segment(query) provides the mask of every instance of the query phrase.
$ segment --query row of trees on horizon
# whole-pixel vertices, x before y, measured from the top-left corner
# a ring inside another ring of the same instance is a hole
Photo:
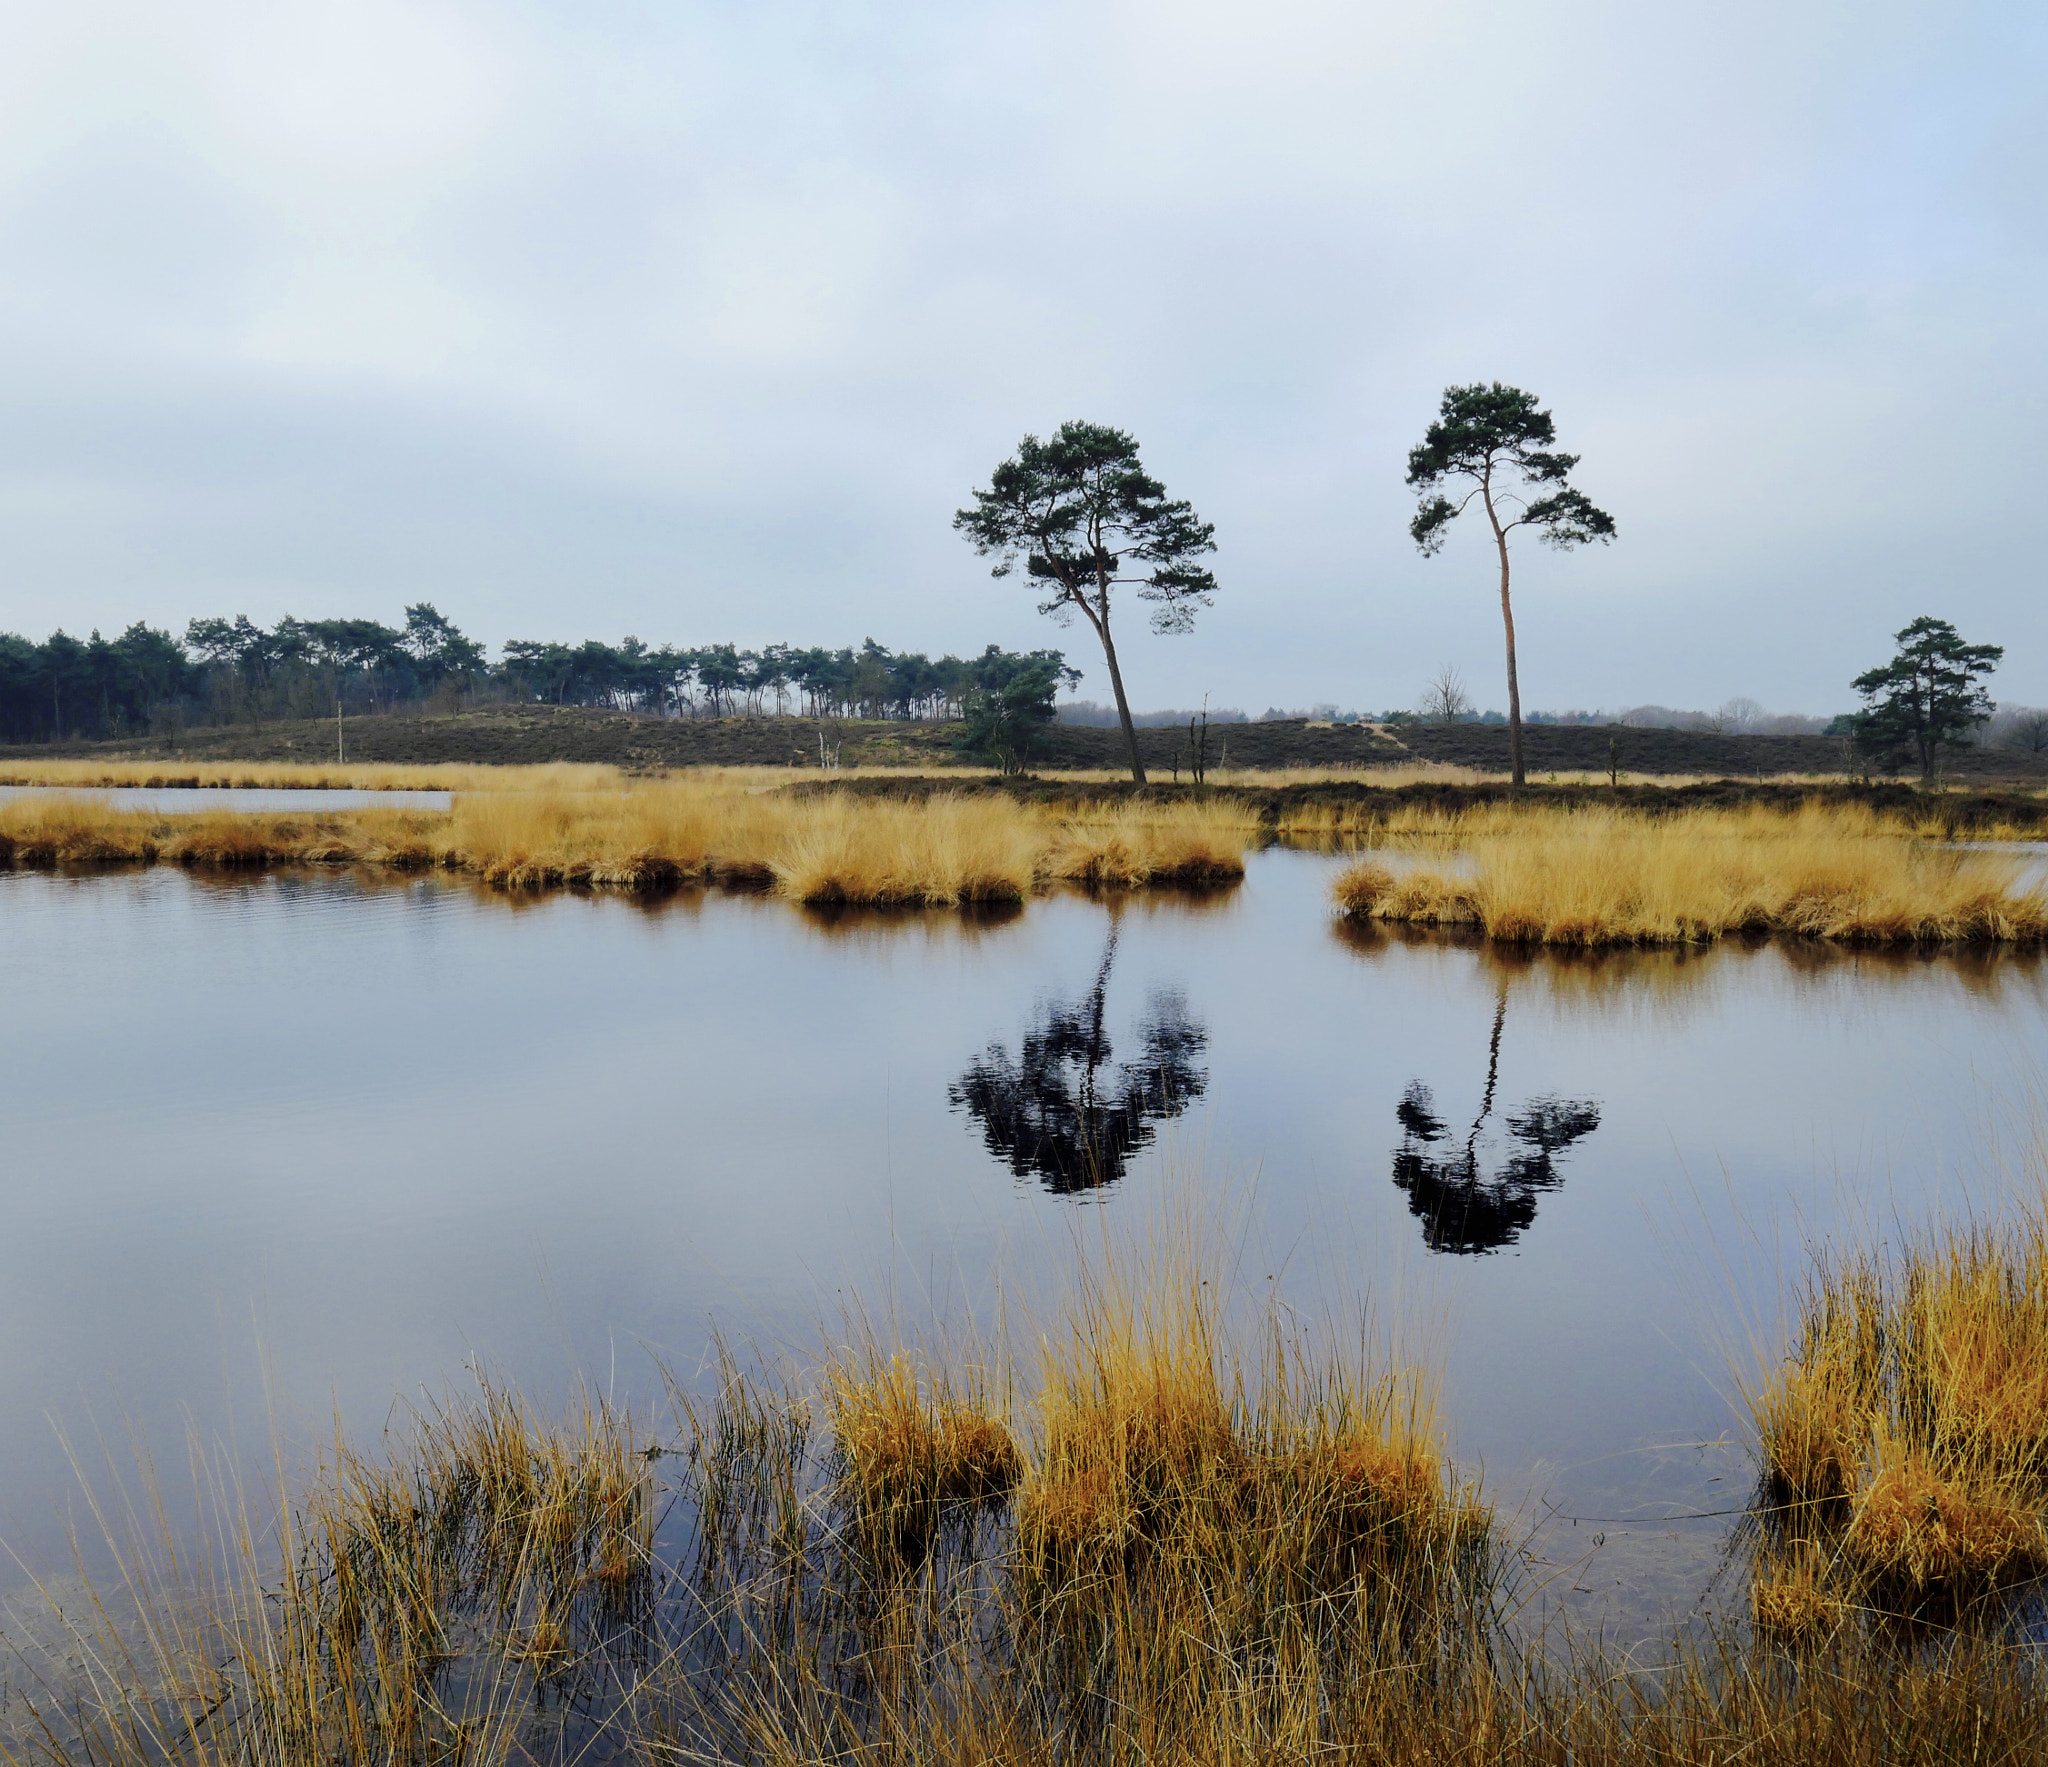
[[[182,639],[138,621],[112,640],[55,633],[41,643],[0,633],[0,740],[16,742],[149,736],[183,728],[333,715],[338,701],[347,714],[521,702],[600,708],[674,717],[806,717],[953,720],[965,717],[975,693],[1003,693],[1029,674],[1024,699],[1043,721],[1112,728],[1120,722],[1115,704],[1053,697],[1081,679],[1058,649],[1010,653],[993,645],[971,659],[892,651],[869,638],[858,647],[651,646],[636,638],[575,644],[511,641],[497,662],[428,603],[409,606],[401,628],[366,619],[283,620],[267,631],[244,617],[193,619]],[[1250,714],[1238,706],[1133,711],[1135,728],[1183,727],[1200,715],[1217,725],[1288,719],[1380,724],[1506,724],[1502,711],[1476,708],[1455,669],[1433,676],[1413,705],[1366,713],[1327,702]],[[1855,715],[1770,714],[1756,700],[1737,697],[1710,711],[1646,704],[1619,710],[1530,711],[1529,725],[1661,728],[1728,734],[1855,734]],[[2023,751],[2048,752],[2048,712],[2011,704],[1996,708],[1976,731],[1979,740]]]
[[[993,644],[971,659],[893,651],[869,638],[858,647],[651,646],[632,636],[617,644],[508,641],[498,662],[427,602],[408,607],[402,628],[367,619],[303,620],[288,616],[268,630],[244,617],[193,619],[182,639],[138,621],[111,641],[94,632],[82,641],[59,631],[41,643],[0,633],[0,740],[19,742],[160,735],[178,728],[494,703],[597,707],[671,717],[797,714],[811,717],[945,720],[965,717],[972,696],[1009,689],[1023,676],[1045,703],[1081,678],[1056,648],[1010,653]]]
[[[1008,653],[993,644],[975,660],[891,652],[868,638],[858,651],[717,645],[694,649],[510,641],[498,664],[427,602],[408,607],[402,630],[366,620],[282,621],[268,632],[243,617],[192,620],[182,642],[139,623],[113,641],[0,637],[0,738],[154,732],[194,714],[210,722],[392,709],[400,703],[491,696],[560,705],[601,705],[673,716],[781,713],[964,721],[967,745],[1011,772],[1041,747],[1060,689],[1081,679],[1057,649]],[[1112,617],[1125,596],[1144,604],[1154,634],[1187,633],[1217,592],[1214,527],[1144,470],[1134,437],[1108,426],[1070,419],[1045,441],[1029,433],[952,520],[998,580],[1022,574],[1042,613],[1067,626],[1078,614],[1099,643],[1134,782],[1147,781]],[[1435,557],[1468,509],[1482,512],[1497,560],[1512,780],[1525,781],[1510,539],[1518,533],[1562,551],[1613,541],[1617,523],[1569,481],[1580,456],[1557,451],[1554,419],[1529,392],[1497,382],[1446,387],[1436,418],[1408,457],[1406,483],[1418,499],[1408,534],[1423,555]],[[1848,683],[1864,704],[1823,727],[1851,739],[1867,763],[1888,767],[1909,753],[1930,778],[1940,749],[1985,733],[1999,714],[1985,684],[2005,655],[2001,646],[1968,642],[1947,622],[1925,614],[1894,634],[1895,656]],[[1481,721],[1454,670],[1446,669],[1427,688],[1418,717],[1438,723]],[[2048,717],[2030,713],[2008,720],[2015,747],[2048,747]],[[1754,701],[1733,700],[1713,720],[1722,729],[1756,729],[1764,714]]]

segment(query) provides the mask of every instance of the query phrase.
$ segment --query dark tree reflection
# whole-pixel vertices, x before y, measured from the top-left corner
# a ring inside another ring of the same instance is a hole
[[[1539,1195],[1561,1184],[1556,1157],[1599,1127],[1598,1104],[1546,1095],[1531,1099],[1519,1114],[1506,1115],[1504,1126],[1513,1150],[1498,1165],[1481,1143],[1494,1110],[1507,997],[1504,985],[1496,1003],[1481,1110],[1460,1144],[1436,1109],[1431,1089],[1418,1080],[1410,1084],[1395,1112],[1404,1136],[1393,1160],[1393,1181],[1407,1195],[1411,1211],[1422,1220],[1426,1242],[1433,1251],[1468,1254],[1494,1251],[1514,1242],[1533,1222]]]
[[[1078,1000],[1052,1000],[1041,1007],[1014,1060],[1004,1045],[993,1042],[949,1088],[949,1102],[979,1122],[987,1148],[1019,1177],[1036,1175],[1056,1194],[1092,1190],[1122,1178],[1131,1156],[1152,1142],[1158,1124],[1175,1118],[1206,1091],[1207,1073],[1199,1063],[1207,1044],[1207,1031],[1192,1018],[1178,990],[1154,990],[1137,1029],[1138,1046],[1132,1059],[1117,1062],[1105,1024],[1105,1002],[1118,939],[1113,922],[1092,989]]]

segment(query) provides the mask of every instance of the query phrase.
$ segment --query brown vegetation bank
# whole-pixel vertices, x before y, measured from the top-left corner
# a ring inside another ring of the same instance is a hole
[[[2048,938],[2048,888],[2025,881],[2022,860],[1997,851],[1965,850],[1863,806],[1810,803],[1788,813],[1764,807],[1692,810],[1659,816],[1603,806],[1537,816],[1515,805],[1493,805],[1450,816],[1419,815],[1385,826],[1383,840],[1438,860],[1399,868],[1373,857],[1349,867],[1332,886],[1337,905],[1353,918],[1436,926],[1472,926],[1498,941],[1578,947],[1706,943],[1733,933],[1782,934],[1863,944],[2036,943]]]
[[[1105,888],[1210,887],[1238,880],[1255,830],[1233,804],[1125,804],[1055,810],[996,795],[934,795],[920,802],[863,802],[841,796],[802,797],[750,787],[745,780],[699,775],[621,783],[541,782],[536,790],[458,791],[448,812],[367,807],[303,812],[151,812],[87,796],[43,795],[0,803],[0,864],[45,868],[158,862],[253,868],[279,864],[368,864],[399,870],[446,869],[515,890],[566,885],[646,891],[697,881],[773,891],[802,902],[928,905],[1017,902],[1056,883]]]

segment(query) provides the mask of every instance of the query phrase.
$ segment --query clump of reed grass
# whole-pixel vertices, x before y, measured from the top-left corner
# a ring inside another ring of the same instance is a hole
[[[1141,802],[1065,809],[1043,866],[1046,876],[1090,888],[1131,888],[1158,885],[1208,889],[1240,880],[1244,874],[1243,853],[1258,824],[1237,801],[1225,799],[1190,803],[1158,804]]]
[[[1470,875],[1419,869],[1400,876],[1368,857],[1347,869],[1333,883],[1333,896],[1346,915],[1371,920],[1478,927],[1494,940],[1575,947],[1705,943],[1733,933],[1782,933],[1853,944],[2034,943],[2048,938],[2048,891],[2019,888],[2017,864],[2001,854],[1949,850],[1858,807],[1809,805],[1789,813],[1760,808],[1701,810],[1660,817],[1596,808],[1515,819],[1498,810],[1411,830],[1420,839],[1459,842],[1471,863]]]
[[[155,862],[163,851],[155,826],[132,814],[117,814],[92,801],[57,798],[0,804],[0,864],[35,868]]]
[[[1033,1587],[1059,1590],[1064,1579],[1094,1593],[1116,1586],[1110,1575],[1157,1576],[1208,1603],[1267,1609],[1456,1580],[1460,1550],[1487,1534],[1484,1509],[1451,1482],[1427,1393],[1412,1377],[1307,1361],[1281,1336],[1272,1336],[1250,1364],[1223,1342],[1215,1283],[1185,1264],[1135,1294],[1115,1269],[1084,1290],[1066,1331],[1044,1350],[1038,1413],[1044,1441],[1019,1496],[1019,1553]]]
[[[1154,1268],[1135,1282],[1090,1279],[1056,1329],[1038,1333],[1037,1382],[1021,1378],[1025,1472],[1003,1530],[938,1537],[876,1579],[867,1540],[793,1498],[786,1438],[763,1426],[792,1399],[727,1389],[748,1420],[725,1438],[755,1444],[784,1495],[763,1507],[809,1517],[800,1539],[728,1573],[708,1602],[687,1674],[651,1689],[644,1731],[663,1760],[1109,1766],[1166,1759],[1218,1766],[1308,1758],[1396,1767],[1455,1762],[1511,1767],[1904,1766],[1925,1761],[2027,1759],[2048,1717],[2048,1699],[2025,1658],[1964,1635],[1917,1647],[1854,1625],[1819,1547],[1788,1557],[1754,1587],[1755,1628],[1717,1633],[1646,1670],[1568,1646],[1555,1656],[1496,1627],[1486,1574],[1462,1584],[1455,1567],[1483,1562],[1484,1511],[1452,1486],[1412,1384],[1394,1380],[1394,1402],[1337,1417],[1325,1364],[1276,1368],[1268,1352],[1237,1356],[1211,1285]],[[882,1451],[877,1463],[927,1465],[936,1391],[910,1360],[861,1358],[848,1439],[872,1430],[922,1445]],[[1466,1537],[1431,1554],[1418,1548],[1429,1535]]]
[[[856,903],[922,905],[1019,902],[1032,892],[1044,840],[1034,818],[1003,797],[937,794],[923,802],[857,801],[834,793],[790,806],[788,827],[766,860],[784,894],[807,904]]]
[[[1753,1395],[1770,1527],[1764,1549],[1766,1563],[1825,1541],[1834,1599],[1911,1615],[1956,1613],[2048,1571],[2048,1315],[2048,1212],[2038,1211],[1997,1228],[1976,1228],[1913,1242],[1889,1261],[1854,1259],[1821,1271],[1806,1301],[1800,1345]]]
[[[1788,1548],[1760,1562],[1753,1569],[1751,1588],[1752,1617],[1761,1634],[1770,1639],[1804,1645],[1831,1634],[1845,1622],[1846,1610],[1839,1579],[1819,1543],[1810,1538],[1799,1538]]]
[[[1008,1500],[1024,1473],[1023,1458],[983,1374],[954,1375],[941,1368],[920,1368],[901,1352],[882,1355],[871,1347],[866,1354],[842,1358],[828,1370],[826,1388],[834,1438],[841,1465],[840,1486],[843,1501],[868,1548],[882,1559],[921,1556],[948,1522]]]
[[[558,1425],[541,1422],[517,1396],[486,1381],[475,1404],[429,1411],[376,1459],[342,1444],[267,1525],[237,1492],[220,1493],[212,1552],[197,1558],[163,1542],[132,1543],[120,1554],[128,1595],[139,1609],[139,1644],[111,1601],[92,1601],[72,1646],[90,1667],[85,1684],[30,1702],[39,1756],[51,1762],[158,1762],[175,1758],[240,1767],[304,1767],[305,1762],[498,1763],[512,1755],[535,1674],[551,1677],[610,1656],[623,1620],[644,1612],[651,1584],[653,1520],[647,1462],[625,1421],[590,1403]]]
[[[251,869],[274,865],[348,862],[362,856],[361,841],[341,814],[249,815],[214,810],[163,816],[82,800],[57,798],[0,805],[0,864],[42,869],[165,862],[224,869]]]
[[[1292,1329],[1230,1317],[1238,1291],[1183,1238],[1157,1237],[1136,1250],[1085,1249],[1072,1297],[1014,1350],[980,1350],[970,1360],[899,1350],[857,1323],[822,1378],[831,1452],[798,1471],[808,1407],[790,1394],[722,1374],[717,1405],[694,1412],[704,1471],[692,1473],[716,1547],[697,1553],[703,1616],[691,1636],[708,1654],[655,1705],[666,1750],[711,1759],[926,1761],[1178,1758],[1185,1745],[1292,1733],[1311,1748],[1341,1740],[1340,1712],[1362,1693],[1404,1686],[1424,1662],[1440,1670],[1484,1632],[1492,1563],[1489,1513],[1451,1474],[1425,1380],[1413,1370],[1310,1352]]]
[[[1911,1604],[1931,1595],[1956,1602],[2015,1581],[2035,1578],[2048,1568],[2048,1538],[2043,1537],[2038,1493],[2029,1498],[2000,1487],[1976,1468],[1937,1469],[1925,1455],[1901,1452],[1882,1441],[1874,1445],[1871,1478],[1853,1498],[1853,1515],[1842,1546],[1864,1585],[1884,1598]]]
[[[155,1767],[172,1758],[236,1767],[500,1767],[541,1758],[924,1767],[1116,1767],[1163,1760],[1218,1767],[1313,1759],[1377,1767],[1873,1767],[2031,1760],[2048,1725],[2048,1697],[2027,1657],[1968,1635],[1904,1643],[1850,1622],[1831,1552],[1810,1537],[1754,1585],[1755,1628],[1724,1631],[1648,1667],[1517,1639],[1498,1623],[1486,1511],[1450,1477],[1423,1380],[1410,1368],[1318,1354],[1167,1246],[1167,1254],[1084,1269],[1071,1306],[1025,1337],[1026,1353],[978,1357],[965,1374],[867,1335],[831,1358],[819,1379],[833,1429],[820,1439],[805,1388],[744,1375],[721,1349],[710,1396],[681,1398],[682,1453],[649,1460],[631,1426],[596,1407],[547,1425],[502,1388],[432,1413],[374,1460],[341,1449],[286,1512],[273,1550],[259,1524],[234,1522],[223,1569],[182,1560],[177,1577],[128,1576],[145,1601],[149,1647],[127,1652],[103,1603],[84,1622],[95,1678],[77,1715],[3,1747],[34,1767]],[[878,1553],[876,1525],[943,1490],[975,1520]],[[657,1469],[675,1463],[683,1527],[667,1563],[653,1519]]]
[[[1256,829],[1243,815],[1213,804],[1143,805],[1094,819],[993,794],[939,793],[920,801],[787,794],[719,776],[637,781],[557,779],[545,768],[532,790],[459,791],[447,813],[371,807],[304,813],[148,812],[88,799],[18,800],[0,805],[0,864],[37,867],[156,862],[239,869],[288,864],[357,863],[404,871],[439,869],[473,876],[496,888],[521,891],[568,887],[649,892],[694,882],[777,891],[803,903],[926,906],[1015,903],[1060,881],[1092,886],[1215,885],[1242,877],[1242,853]]]

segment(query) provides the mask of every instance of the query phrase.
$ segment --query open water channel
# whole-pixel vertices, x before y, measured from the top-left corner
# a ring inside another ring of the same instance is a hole
[[[657,1399],[656,1358],[693,1379],[714,1327],[770,1358],[801,1355],[850,1295],[914,1324],[1054,1280],[1108,1209],[1132,1222],[1191,1190],[1215,1204],[1254,1295],[1270,1283],[1313,1332],[1342,1331],[1364,1305],[1438,1360],[1455,1455],[1529,1531],[1533,1586],[1612,1636],[1650,1636],[1716,1591],[1716,1570],[1751,1480],[1736,1374],[1776,1329],[1815,1243],[1881,1239],[1937,1214],[1984,1213],[2029,1180],[2022,1160],[2048,1033],[2048,965],[2036,954],[1877,955],[1774,944],[1589,958],[1505,953],[1449,936],[1362,936],[1332,919],[1328,856],[1256,854],[1243,887],[1214,898],[1053,896],[1008,916],[817,914],[757,896],[513,899],[454,881],[290,872],[225,882],[167,868],[96,876],[0,873],[0,1537],[29,1564],[61,1562],[82,1459],[182,1461],[187,1431],[255,1453],[381,1428],[400,1398],[449,1389],[479,1360],[547,1402],[582,1377],[636,1405]]]

